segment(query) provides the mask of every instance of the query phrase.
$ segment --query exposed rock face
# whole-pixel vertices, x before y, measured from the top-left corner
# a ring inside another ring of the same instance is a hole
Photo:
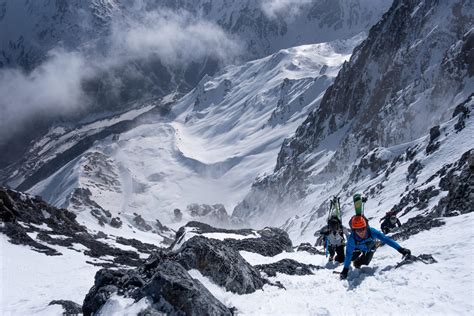
[[[314,254],[325,255],[324,251],[321,251],[317,249],[317,248],[313,246],[309,243],[303,243],[299,245],[296,250],[299,251],[305,251],[309,253]]]
[[[236,239],[229,239],[225,240],[226,244],[237,250],[243,250],[258,253],[264,256],[274,256],[284,251],[292,251],[292,243],[289,238],[288,233],[278,228],[271,227],[267,227],[256,232],[262,237],[258,238]]]
[[[108,238],[106,234],[91,235],[85,227],[77,223],[75,214],[65,209],[59,209],[48,204],[39,197],[33,197],[26,194],[0,187],[0,220],[4,223],[0,227],[0,231],[9,237],[9,243],[27,245],[34,250],[49,255],[60,255],[62,254],[48,245],[57,245],[73,249],[75,244],[80,244],[88,248],[84,251],[84,255],[94,258],[99,258],[105,256],[110,256],[114,259],[97,263],[88,261],[89,264],[108,266],[137,266],[141,262],[137,251],[151,254],[159,248],[154,245],[143,243],[137,240],[118,237],[117,242],[135,247],[138,251],[123,250],[109,245],[99,239]],[[28,235],[37,234],[35,239]]]
[[[201,204],[194,203],[188,205],[186,210],[190,215],[198,220],[209,222],[214,225],[217,225],[226,227],[230,225],[230,218],[223,204],[213,204],[215,205]]]
[[[445,222],[433,215],[426,216],[418,215],[410,219],[399,228],[395,230],[395,233],[391,237],[396,240],[406,240],[411,236],[416,234],[422,231],[429,230],[432,228],[437,227],[444,226]]]
[[[138,301],[143,298],[149,298],[150,305],[143,314],[165,313],[167,315],[232,315],[231,311],[214,297],[200,282],[192,278],[186,270],[178,263],[167,258],[165,254],[157,254],[148,260],[145,264],[134,270],[109,270],[103,269],[96,273],[94,285],[86,296],[83,305],[83,315],[91,315],[98,312],[112,294],[130,297]]]
[[[446,175],[440,181],[440,186],[443,190],[448,191],[448,195],[441,199],[439,203],[435,209],[435,213],[440,216],[453,216],[468,213],[474,211],[474,148],[465,153],[452,169],[448,171]]]
[[[179,229],[176,235],[175,242],[170,246],[173,248],[184,238],[188,228],[192,228],[192,234],[219,233],[223,233],[236,234],[248,237],[244,239],[236,239],[228,238],[224,239],[224,243],[229,246],[238,251],[243,250],[258,253],[265,256],[273,256],[284,251],[292,251],[292,243],[288,235],[284,230],[272,227],[268,227],[257,231],[250,229],[240,229],[236,230],[216,228],[206,224],[198,222],[190,222]]]
[[[229,291],[240,294],[244,294],[251,293],[258,289],[262,288],[264,282],[257,270],[241,257],[239,253],[224,242],[199,236],[195,236],[184,243],[175,257],[175,260],[188,270],[193,269],[197,269],[204,275],[209,277],[217,284],[224,287]]]
[[[261,265],[257,265],[254,267],[264,272],[270,277],[275,277],[277,272],[292,275],[307,275],[314,274],[312,270],[315,269],[321,269],[322,267],[317,266],[310,264],[309,265],[301,263],[291,259],[284,259],[274,263]]]

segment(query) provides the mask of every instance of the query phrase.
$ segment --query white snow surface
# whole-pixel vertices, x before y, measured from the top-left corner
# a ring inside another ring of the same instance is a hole
[[[275,262],[284,258],[289,258],[303,263],[326,266],[328,269],[313,270],[314,275],[302,276],[292,276],[279,273],[270,281],[279,281],[285,286],[286,290],[267,285],[262,289],[248,295],[237,295],[226,291],[196,270],[191,270],[190,275],[202,282],[224,305],[237,307],[239,315],[363,315],[371,314],[400,315],[469,315],[474,308],[472,298],[474,294],[474,249],[471,244],[474,237],[474,213],[444,219],[447,225],[422,232],[399,244],[410,249],[414,254],[429,253],[439,262],[429,265],[419,262],[393,269],[401,259],[399,253],[388,246],[379,248],[369,266],[364,266],[358,271],[350,270],[348,280],[341,281],[333,271],[341,271],[342,265],[329,264],[324,256],[310,254],[306,252],[283,253],[273,257],[265,257],[257,254],[241,251],[241,255],[252,264],[263,264]]]
[[[70,300],[81,305],[86,295],[93,284],[95,273],[101,268],[84,263],[91,257],[85,256],[82,252],[68,249],[63,247],[49,246],[61,252],[63,256],[49,256],[33,251],[30,247],[11,244],[5,234],[0,234],[0,269],[1,273],[0,284],[0,315],[62,315],[64,311],[61,305],[47,306],[53,300]]]
[[[305,276],[291,276],[278,273],[271,281],[280,281],[287,290],[267,285],[263,289],[250,294],[242,295],[233,294],[218,286],[195,270],[188,271],[192,277],[204,284],[215,297],[228,307],[237,307],[239,315],[344,315],[349,314],[364,315],[368,313],[396,315],[469,315],[474,307],[472,299],[474,292],[474,249],[471,244],[474,237],[474,213],[442,219],[446,225],[420,233],[399,244],[408,248],[415,254],[429,253],[439,262],[429,265],[418,262],[392,269],[401,259],[399,253],[388,246],[379,248],[369,266],[350,271],[348,280],[341,281],[333,271],[340,271],[343,266],[331,263],[322,255],[312,255],[306,252],[285,252],[272,257],[265,257],[255,253],[240,251],[241,255],[252,265],[270,263],[288,258],[307,264],[321,265],[327,269],[313,270],[314,274]],[[6,236],[1,235],[0,267],[1,273],[0,315],[63,315],[59,305],[46,306],[51,300],[60,299],[71,300],[80,304],[93,284],[94,274],[99,268],[84,263],[83,253],[58,247],[64,256],[48,256],[32,251],[28,247],[9,244]],[[115,295],[101,308],[101,315],[135,315],[150,305],[146,298],[135,303],[130,299]]]

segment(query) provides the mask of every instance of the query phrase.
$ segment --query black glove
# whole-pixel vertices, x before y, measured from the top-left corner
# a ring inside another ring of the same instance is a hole
[[[404,256],[404,257],[409,256],[411,255],[411,251],[408,249],[401,247],[398,250],[398,252]]]
[[[349,269],[347,268],[343,268],[343,269],[340,274],[340,279],[342,280],[347,278]]]

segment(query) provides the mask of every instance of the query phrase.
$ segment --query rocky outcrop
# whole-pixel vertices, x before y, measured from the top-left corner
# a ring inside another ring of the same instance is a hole
[[[431,214],[432,215],[425,216],[419,215],[411,218],[399,228],[395,231],[398,231],[392,235],[391,238],[397,240],[406,240],[411,236],[417,234],[422,231],[429,230],[432,228],[442,226],[446,223],[444,221],[436,217],[435,215]]]
[[[133,298],[136,302],[144,298],[149,298],[149,306],[140,313],[144,315],[159,315],[163,314],[170,315],[232,315],[232,311],[220,302],[198,281],[192,278],[182,265],[175,261],[168,259],[165,253],[158,253],[136,270],[111,270],[103,269],[96,273],[94,285],[86,296],[83,305],[83,312],[85,316],[96,314],[113,294]]]
[[[257,265],[254,267],[265,273],[270,277],[275,277],[277,272],[286,274],[291,275],[309,275],[314,274],[313,270],[321,269],[324,267],[317,266],[310,264],[304,264],[291,259],[284,259],[275,263],[259,265]]]
[[[118,237],[115,242],[135,247],[138,251],[124,250],[112,246],[100,240],[107,237],[105,233],[93,235],[89,233],[85,227],[77,223],[75,214],[65,209],[59,209],[46,203],[39,197],[35,197],[16,191],[0,187],[0,220],[4,224],[0,226],[0,232],[8,236],[11,243],[30,246],[34,250],[49,255],[61,255],[61,252],[49,246],[56,245],[72,249],[76,243],[85,246],[84,254],[95,259],[108,256],[113,258],[98,262],[86,261],[91,264],[103,266],[138,266],[141,262],[138,252],[149,253],[158,250],[157,246],[143,243],[137,240]]]
[[[230,226],[231,222],[230,223],[230,218],[223,204],[213,204],[215,205],[201,204],[194,203],[187,206],[186,211],[193,217],[197,220],[209,222],[214,225],[217,225],[226,227]]]
[[[262,288],[264,281],[258,272],[246,261],[242,257],[236,250],[231,247],[227,246],[225,242],[200,236],[195,236],[183,244],[178,253],[174,256],[175,260],[188,270],[195,269],[199,270],[202,274],[210,278],[217,284],[224,287],[229,291],[240,294],[244,294],[251,293],[258,289]]]
[[[325,255],[325,252],[323,251],[318,250],[317,248],[313,246],[309,243],[302,243],[297,247],[296,251],[305,251],[311,254]]]
[[[225,240],[226,244],[237,250],[241,250],[258,253],[264,256],[274,256],[285,251],[292,251],[292,243],[288,235],[288,233],[278,228],[270,227],[265,228],[256,232],[262,237],[258,238],[234,239],[229,239]]]
[[[474,211],[474,148],[465,153],[461,158],[447,174],[441,179],[439,184],[442,190],[448,191],[448,195],[442,198],[434,210],[435,213],[440,216],[454,216],[467,213]]]
[[[67,300],[53,300],[47,305],[60,305],[63,307],[64,311],[63,315],[77,315],[82,313],[82,306],[74,302]]]
[[[169,247],[173,249],[181,242],[187,233],[195,234],[218,233],[222,233],[242,235],[247,238],[242,239],[224,238],[224,243],[234,249],[239,251],[241,250],[258,253],[264,256],[273,256],[284,251],[292,251],[292,243],[287,233],[282,229],[271,227],[267,227],[261,230],[243,229],[234,230],[217,228],[211,226],[203,223],[193,221],[188,223],[179,229],[176,235],[175,242]]]

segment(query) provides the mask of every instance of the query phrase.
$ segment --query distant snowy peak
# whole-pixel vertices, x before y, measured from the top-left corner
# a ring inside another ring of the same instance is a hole
[[[223,0],[211,1],[171,1],[167,0],[155,1],[143,1],[97,0],[56,2],[43,0],[33,1],[11,1],[3,0],[0,4],[0,67],[21,66],[26,69],[30,69],[42,61],[49,50],[59,46],[74,50],[86,46],[91,42],[104,40],[111,31],[113,21],[128,24],[136,19],[140,19],[148,12],[160,12],[166,9],[181,12],[185,11],[204,21],[216,24],[226,32],[244,43],[247,49],[243,56],[246,60],[264,57],[281,49],[306,44],[318,43],[350,38],[361,32],[366,32],[390,6],[390,0],[377,1],[376,5],[367,0],[305,1],[275,7],[275,1],[260,0],[234,1]],[[14,22],[19,20],[25,21],[20,27]]]
[[[361,32],[365,32],[378,21],[384,12],[389,8],[391,1],[385,0],[376,2],[364,0],[344,0],[326,1],[322,0],[306,1],[293,1],[253,0],[237,1],[223,0],[211,1],[203,0],[197,1],[184,0],[180,1],[164,1],[165,5],[174,9],[183,8],[217,24],[230,33],[244,40],[248,49],[247,58],[253,58],[266,56],[281,49],[306,44],[318,43],[350,38]]]
[[[75,49],[82,44],[91,40],[97,39],[105,30],[115,12],[120,8],[120,0],[56,1],[13,1],[5,0],[0,2],[0,51],[2,52],[0,60],[0,67],[13,67],[19,65],[26,69],[31,69],[44,59],[45,55],[49,50],[59,46],[69,49]],[[23,22],[18,24],[18,20]]]

